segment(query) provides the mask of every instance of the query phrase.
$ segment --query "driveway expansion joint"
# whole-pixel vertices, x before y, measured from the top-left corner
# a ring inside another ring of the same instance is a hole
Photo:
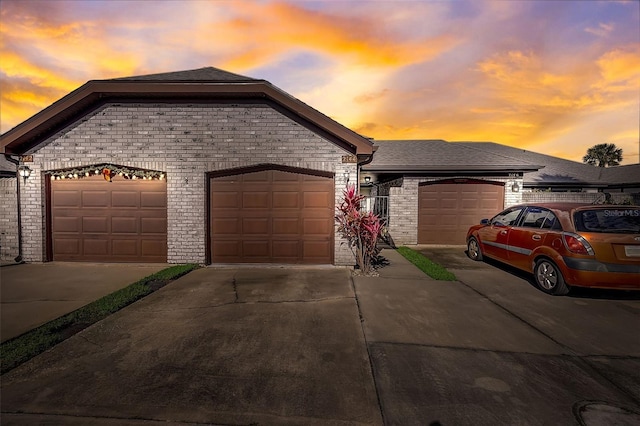
[[[522,323],[527,326],[534,330],[560,347],[565,350],[571,355],[578,357],[581,356],[571,348],[563,343],[554,338],[539,328],[529,322],[525,319],[518,315],[517,315],[510,310],[477,289],[461,280],[458,280],[458,282],[468,288],[482,297],[494,305]]]

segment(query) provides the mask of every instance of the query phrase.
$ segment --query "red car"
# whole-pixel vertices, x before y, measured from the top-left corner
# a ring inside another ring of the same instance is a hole
[[[548,294],[562,295],[568,293],[571,286],[623,289],[640,289],[640,206],[606,205],[590,205],[571,203],[544,203],[513,206],[490,219],[483,219],[479,225],[472,226],[467,233],[468,257],[479,262],[486,256],[522,270],[532,273],[539,288]]]

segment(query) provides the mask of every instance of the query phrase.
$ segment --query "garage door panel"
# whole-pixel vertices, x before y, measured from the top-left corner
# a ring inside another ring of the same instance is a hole
[[[81,232],[82,227],[81,226],[81,218],[77,217],[55,217],[53,225],[60,232]]]
[[[465,244],[466,233],[469,227],[478,223],[483,218],[489,217],[502,209],[504,202],[504,186],[477,181],[466,183],[436,183],[419,186],[418,243],[423,244]]]
[[[166,262],[167,254],[166,235],[167,231],[166,197],[166,181],[138,180],[134,181],[116,177],[111,183],[106,181],[100,176],[74,180],[56,180],[51,182],[51,239],[53,260],[113,262]],[[78,237],[73,239],[67,237],[72,231]],[[151,243],[154,249],[144,251],[142,247],[150,247]],[[143,244],[143,238],[152,242]],[[80,204],[72,205],[80,199]]]
[[[333,231],[333,178],[313,176],[307,179],[309,175],[278,170],[264,170],[236,175],[233,182],[213,176],[210,182],[210,217],[211,258],[213,262],[224,262],[235,263],[239,262],[316,263],[332,263]],[[240,206],[230,206],[225,209],[219,208],[220,193],[235,191],[242,201]],[[307,257],[304,246],[307,240],[317,240],[322,246],[322,250],[317,250],[312,259]],[[227,222],[231,215],[238,217],[242,225],[239,229]]]
[[[256,191],[252,191],[250,192],[244,192],[242,195],[242,208],[247,209],[252,209],[250,208],[259,209],[269,209],[269,193],[265,191],[258,192]]]
[[[211,202],[212,208],[218,209],[227,208],[231,208],[235,209],[240,208],[240,194],[236,191],[229,192],[211,192]]]
[[[80,255],[81,240],[78,238],[54,238],[54,243],[60,253],[70,255]]]
[[[280,191],[274,192],[272,194],[272,206],[274,209],[287,208],[292,208],[296,209],[299,208],[299,193],[296,191],[290,191],[286,192]]]
[[[82,190],[82,207],[109,207],[109,193],[106,191],[102,191]]]
[[[272,222],[273,226],[272,232],[274,236],[284,235],[288,236],[293,235],[299,235],[299,224],[300,220],[296,217],[285,218],[281,218],[275,217]]]
[[[240,259],[242,251],[241,248],[241,241],[237,240],[217,240],[212,243],[212,249],[220,259],[224,259],[226,261],[231,261],[230,259],[234,259],[233,261],[237,261],[236,259]]]
[[[240,218],[236,217],[230,218],[216,218],[212,219],[211,226],[211,232],[217,235],[235,235],[241,232]]]
[[[111,206],[119,208],[137,208],[138,206],[139,193],[134,191],[113,191],[111,194]]]
[[[55,198],[52,203],[53,207],[72,207],[77,208],[81,206],[81,192],[78,190],[67,190],[63,191],[58,191]]]
[[[152,240],[142,239],[140,241],[141,253],[143,257],[153,257],[162,256],[167,251],[166,242],[163,240]]]
[[[297,240],[289,240],[283,241],[273,240],[272,245],[273,255],[274,261],[283,263],[288,260],[292,260],[297,259],[300,249],[300,242]]]
[[[268,259],[270,256],[270,242],[265,240],[246,240],[242,242],[242,256],[252,261],[256,261],[260,258]]]
[[[243,218],[242,223],[242,230],[243,234],[255,235],[256,234],[267,236],[269,233],[269,222],[268,218]]]
[[[157,218],[151,217],[142,217],[140,220],[140,225],[141,233],[145,235],[154,234],[163,234],[163,235],[167,233],[167,222],[166,218],[161,217]]]
[[[310,263],[324,263],[324,259],[331,255],[332,250],[331,246],[328,242],[324,241],[303,241],[303,251],[305,258],[309,259]]]
[[[326,208],[326,206],[330,204],[329,201],[329,193],[324,191],[320,192],[305,192],[303,196],[303,204],[304,208]]]
[[[316,235],[327,235],[331,230],[332,226],[332,222],[326,219],[313,219],[305,218],[303,221],[303,232],[305,236]]]
[[[167,198],[165,192],[150,192],[142,191],[140,194],[140,206],[143,208],[167,208]]]
[[[112,217],[111,224],[111,232],[115,234],[120,234],[125,233],[134,234],[138,233],[138,221],[136,217]]]
[[[80,218],[82,219],[82,232],[85,233],[105,233],[105,234],[109,232],[108,218],[103,216],[101,217],[85,217]]]
[[[83,256],[106,256],[109,252],[109,240],[105,238],[93,238],[89,239],[85,238],[83,241]]]

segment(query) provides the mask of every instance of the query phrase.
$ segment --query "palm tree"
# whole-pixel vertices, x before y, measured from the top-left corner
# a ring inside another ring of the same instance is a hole
[[[588,164],[595,165],[599,167],[617,166],[622,160],[622,148],[617,148],[615,144],[603,143],[601,144],[597,144],[587,150],[586,154],[583,158],[583,162]]]

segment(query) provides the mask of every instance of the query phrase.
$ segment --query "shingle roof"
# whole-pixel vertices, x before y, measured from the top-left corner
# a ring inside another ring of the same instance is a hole
[[[545,167],[537,171],[526,173],[524,177],[524,183],[529,185],[542,186],[553,184],[595,185],[604,181],[602,176],[603,168],[596,167],[586,164],[525,150],[491,142],[454,142],[486,152],[519,158],[532,164],[537,164]]]
[[[640,184],[640,164],[630,164],[632,165],[615,166],[613,167],[601,168],[604,179],[610,184],[629,184],[633,183]]]
[[[253,81],[263,81],[241,75],[229,72],[213,67],[206,67],[198,69],[145,75],[125,77],[111,79],[111,81],[152,81],[175,82],[202,81],[200,82],[230,82]]]
[[[640,184],[640,164],[609,167],[604,168],[547,155],[507,146],[491,142],[456,142],[480,149],[505,155],[517,157],[535,164],[540,164],[545,167],[535,172],[526,173],[524,177],[525,184],[530,186],[565,185],[601,186],[605,184],[615,185]]]
[[[600,187],[608,185],[614,186],[640,184],[640,164],[603,168],[495,143],[491,142],[449,142],[442,140],[399,140],[397,141],[373,141],[378,148],[371,163],[364,166],[362,170],[388,172],[441,173],[446,170],[453,172],[492,171],[511,171],[520,170],[524,172],[524,182],[525,186],[546,187],[552,186],[579,187]]]
[[[17,168],[16,164],[13,163],[8,160],[5,155],[0,155],[0,177],[12,177],[16,176]]]
[[[363,170],[372,171],[423,172],[440,172],[449,171],[453,172],[490,171],[535,171],[542,166],[521,159],[479,149],[459,143],[452,143],[441,140],[395,140],[379,141],[375,140],[373,145],[378,147],[371,163],[363,166]]]

